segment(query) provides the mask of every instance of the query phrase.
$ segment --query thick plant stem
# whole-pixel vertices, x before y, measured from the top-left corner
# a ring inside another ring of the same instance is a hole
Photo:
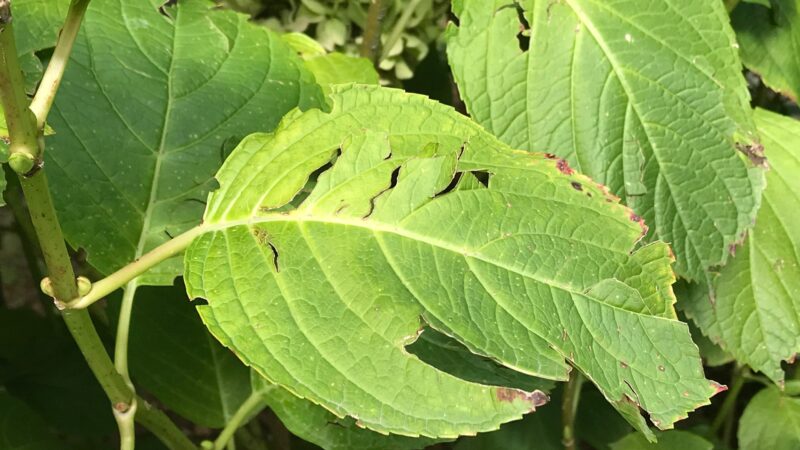
[[[584,379],[582,375],[574,368],[570,378],[565,387],[562,402],[562,425],[563,429],[562,442],[565,450],[576,450],[576,445],[574,423],[579,402],[581,389]]]
[[[28,99],[24,90],[24,82],[18,59],[13,30],[10,2],[6,0],[0,0],[0,97],[3,107],[10,140],[9,151],[10,151],[9,164],[14,171],[19,174],[24,174],[34,170],[40,157],[41,150],[34,118],[28,107]]]
[[[245,424],[248,419],[265,407],[265,404],[262,391],[253,391],[250,395],[238,409],[231,418],[214,443],[213,450],[224,450],[233,437],[235,433],[241,426]]]
[[[84,15],[90,0],[72,0],[55,49],[36,93],[31,103],[30,108],[37,118],[37,126],[39,130],[43,128],[49,111],[51,107],[60,84]]]
[[[379,52],[382,27],[382,21],[386,12],[386,5],[384,0],[372,0],[368,11],[368,15],[363,36],[363,40],[360,55],[369,59],[375,64],[378,58]]]
[[[198,447],[193,444],[174,424],[171,420],[165,413],[151,405],[141,398],[137,397],[137,405],[136,422],[142,425],[152,433],[171,450],[197,450]]]

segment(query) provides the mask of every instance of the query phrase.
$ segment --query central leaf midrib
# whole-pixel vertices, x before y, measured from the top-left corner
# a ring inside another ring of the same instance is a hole
[[[659,316],[653,316],[617,307],[589,296],[585,292],[588,288],[573,287],[551,279],[544,279],[505,265],[501,262],[486,257],[478,253],[479,249],[475,248],[468,249],[456,246],[449,242],[437,239],[390,224],[358,218],[348,218],[277,213],[241,220],[203,224],[198,230],[206,233],[211,232],[216,232],[239,226],[252,227],[256,225],[272,223],[313,223],[360,228],[374,232],[391,234],[419,242],[493,265],[500,268],[574,295],[580,295],[619,311],[664,320],[670,320]],[[606,248],[606,250],[618,253],[624,252]],[[562,236],[551,236],[555,238],[569,239]],[[579,241],[590,246],[595,244]]]

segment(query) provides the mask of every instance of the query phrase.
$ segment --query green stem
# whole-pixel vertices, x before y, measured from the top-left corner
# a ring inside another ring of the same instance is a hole
[[[723,425],[726,423],[727,418],[735,413],[735,408],[738,396],[744,384],[745,380],[744,373],[746,369],[743,367],[735,367],[732,375],[731,386],[722,405],[710,427],[710,434],[714,435],[718,434]]]
[[[404,6],[405,9],[403,13],[395,24],[387,39],[380,57],[381,61],[387,58],[389,53],[403,33],[408,22],[418,6],[421,2],[421,0],[411,0],[407,6]]]
[[[361,56],[369,59],[376,64],[379,49],[382,26],[382,21],[385,15],[387,6],[383,0],[372,0],[368,12],[363,38],[362,46],[360,52]]]
[[[0,94],[11,141],[12,156],[22,155],[23,159],[18,158],[10,164],[19,175],[20,184],[28,206],[30,216],[48,272],[52,295],[58,303],[78,297],[78,289],[74,272],[50,193],[45,173],[40,168],[42,141],[36,127],[36,116],[30,111],[24,91],[24,86],[17,59],[17,52],[12,31],[10,5],[7,0],[0,0]],[[69,310],[63,312],[62,316],[71,334],[93,373],[111,402],[120,428],[121,445],[124,450],[132,449],[134,430],[133,422],[125,417],[127,412],[134,412],[138,401],[123,378],[115,369],[86,310]],[[161,434],[173,440],[164,442],[171,448],[187,450],[194,447],[165,415],[152,413],[147,418],[154,427],[158,426],[169,431]],[[31,167],[21,171],[21,162],[31,162]],[[182,435],[183,441],[175,436]],[[67,45],[60,40],[59,45]]]
[[[564,394],[562,401],[562,424],[563,428],[562,441],[565,450],[576,450],[576,444],[574,424],[580,397],[581,388],[585,378],[574,368],[570,378],[565,387]]]
[[[41,151],[34,117],[28,107],[28,99],[24,90],[24,82],[18,59],[13,29],[10,5],[10,0],[0,0],[0,100],[3,106],[10,140],[9,151],[10,151],[9,164],[16,173],[21,174],[28,173],[36,167]]]
[[[90,0],[72,0],[62,29],[59,35],[58,41],[36,93],[31,103],[30,109],[36,116],[38,129],[43,129],[48,114],[61,81],[83,18]]]
[[[140,424],[146,428],[171,450],[196,450],[198,449],[174,424],[168,416],[162,411],[154,407],[144,400],[137,396],[137,403],[136,422]]]
[[[249,420],[252,416],[265,407],[265,404],[262,391],[253,391],[250,395],[238,409],[231,418],[214,443],[213,450],[224,450],[233,437],[236,431]]]
[[[93,283],[90,291],[81,298],[73,297],[73,300],[64,304],[67,309],[80,309],[85,308],[133,280],[157,264],[184,251],[192,241],[196,237],[208,231],[199,225],[168,241],[145,254],[140,258],[105,278]]]
[[[133,386],[129,375],[127,354],[129,338],[129,333],[132,309],[137,285],[136,278],[127,284],[124,291],[120,310],[115,343],[114,363],[117,371],[121,374],[128,384],[133,390]]]

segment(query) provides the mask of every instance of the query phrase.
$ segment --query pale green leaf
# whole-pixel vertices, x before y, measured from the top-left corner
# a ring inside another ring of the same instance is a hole
[[[713,450],[714,445],[701,437],[692,433],[685,431],[670,431],[656,434],[658,442],[649,442],[639,433],[632,433],[619,441],[611,445],[611,450]]]
[[[767,387],[757,394],[748,404],[740,419],[738,433],[739,446],[741,450],[759,450],[763,449],[778,450],[796,450],[800,445],[800,399],[787,396],[783,394],[775,387]]]
[[[798,16],[798,0],[771,0],[773,4],[772,8],[754,4],[740,4],[731,14],[731,21],[737,35],[742,60],[749,69],[759,74],[766,85],[775,90],[796,100],[800,89],[800,54],[797,50],[797,42],[800,37],[800,24]]]
[[[247,17],[228,11],[214,11],[214,3],[202,1],[181,2],[160,12],[161,1],[117,0],[96,0],[91,3],[50,118],[57,135],[48,140],[47,165],[55,202],[68,241],[74,246],[87,249],[89,262],[104,274],[110,273],[200,221],[207,192],[214,187],[213,175],[220,166],[226,138],[273,128],[285,113],[298,105],[304,108],[322,103],[321,93],[299,59],[281,39],[264,28],[247,22]],[[169,259],[139,279],[140,284],[170,284],[181,271],[180,258]]]
[[[460,25],[449,27],[448,56],[461,94],[472,117],[505,142],[516,148],[555,153],[595,180],[607,185],[653,227],[653,237],[671,244],[677,256],[676,272],[687,278],[700,279],[706,268],[727,262],[729,246],[741,240],[756,214],[763,174],[735,150],[734,141],[759,162],[747,92],[726,12],[721,1],[664,0],[529,0],[514,2],[503,0],[461,0],[453,3]],[[529,25],[530,50],[521,50],[518,34]]]
[[[4,450],[60,450],[65,447],[56,441],[55,436],[44,421],[25,404],[0,389],[0,447]]]
[[[333,87],[330,114],[317,110],[289,115],[274,134],[253,134],[240,144],[217,175],[221,188],[210,195],[202,230],[185,255],[189,296],[208,299],[200,314],[214,335],[270,380],[342,416],[351,415],[376,431],[440,437],[491,430],[533,408],[545,395],[465,382],[425,365],[402,348],[417,338],[421,317],[432,327],[458,339],[470,349],[526,374],[564,381],[568,375],[567,360],[597,384],[607,398],[630,415],[639,404],[661,428],[668,428],[689,411],[706,403],[717,387],[704,378],[699,357],[686,326],[674,317],[669,248],[661,242],[634,249],[644,232],[641,220],[586,177],[572,173],[560,160],[510,149],[454,110],[419,96],[370,86]],[[304,188],[311,174],[335,159],[333,167],[320,175],[309,195],[294,209],[284,207]],[[487,180],[488,187],[447,191],[454,177],[472,174]]]
[[[414,438],[402,436],[385,435],[360,427],[352,417],[342,419],[309,401],[295,396],[288,391],[269,382],[256,374],[253,378],[253,391],[262,392],[267,404],[287,429],[295,435],[326,450],[399,450],[422,449],[437,442],[426,438]]]
[[[131,375],[136,385],[152,394],[166,407],[194,423],[205,427],[223,428],[250,393],[250,372],[235,356],[212,337],[201,321],[197,312],[185,296],[185,291],[179,287],[145,287],[138,290],[131,318],[129,348],[129,363]],[[120,302],[116,301],[109,304],[113,316],[117,316]]]
[[[800,227],[800,154],[797,149],[800,144],[800,123],[793,119],[759,109],[755,115],[770,163],[764,195],[756,226],[731,262],[717,273],[709,274],[710,288],[705,284],[693,286],[689,298],[681,303],[689,316],[696,321],[702,331],[738,360],[763,373],[776,382],[782,382],[784,375],[780,361],[792,359],[800,349]]]
[[[302,33],[289,33],[281,36],[304,60],[305,66],[314,76],[317,82],[322,86],[326,93],[330,91],[330,85],[353,83],[378,85],[380,78],[371,61],[365,58],[351,56],[340,53],[326,53],[325,48],[315,40]]]

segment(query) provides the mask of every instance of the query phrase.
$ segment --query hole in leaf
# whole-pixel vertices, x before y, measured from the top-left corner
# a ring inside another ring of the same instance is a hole
[[[446,188],[441,191],[437,193],[434,197],[438,197],[446,194],[450,192],[454,191],[459,184],[463,175],[463,172],[456,172],[453,178]]]
[[[389,186],[381,191],[370,200],[370,208],[366,215],[363,216],[363,218],[367,218],[373,213],[375,206],[375,202],[377,198],[378,198],[386,192],[394,188],[397,184],[400,171],[402,166],[397,166],[392,172]]]
[[[492,174],[486,171],[473,171],[471,172],[480,183],[484,186],[488,188],[489,186],[490,179],[491,175]]]
[[[277,248],[270,242],[267,243],[271,250],[273,254],[273,263],[275,267],[276,272],[280,273],[279,260],[279,254]]]

